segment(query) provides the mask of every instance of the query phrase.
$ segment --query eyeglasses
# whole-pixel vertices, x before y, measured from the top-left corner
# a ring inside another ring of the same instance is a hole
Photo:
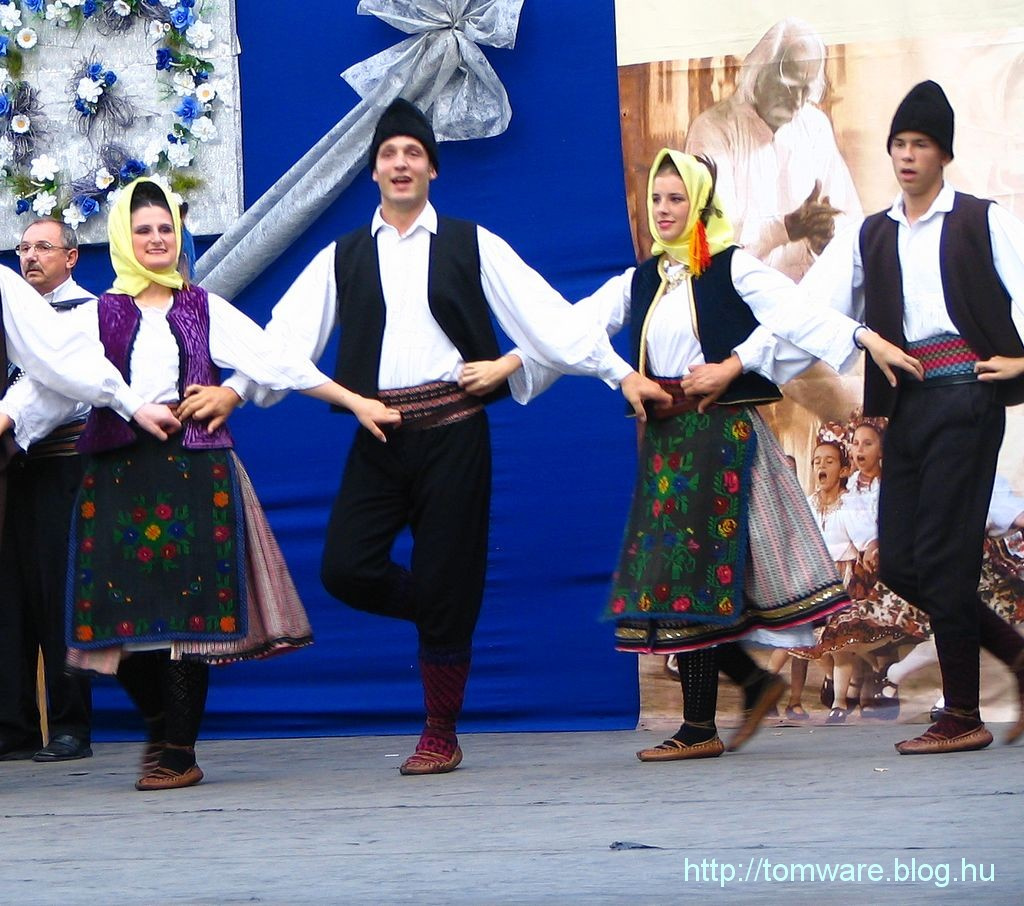
[[[39,256],[57,250],[68,250],[67,247],[56,246],[49,242],[44,241],[33,243],[22,243],[14,247],[15,254],[19,257],[24,257],[34,250]]]

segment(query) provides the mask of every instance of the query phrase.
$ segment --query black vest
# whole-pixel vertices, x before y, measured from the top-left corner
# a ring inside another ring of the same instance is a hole
[[[465,361],[496,359],[501,355],[480,279],[480,262],[476,225],[469,222],[441,217],[430,244],[427,294],[431,313]],[[335,268],[339,325],[341,334],[335,376],[338,383],[363,396],[377,396],[380,359],[386,312],[380,277],[376,239],[365,226],[344,236],[336,242]],[[510,394],[507,382],[482,400],[489,402]]]
[[[731,258],[737,247],[732,246],[712,257],[711,264],[700,277],[692,281],[700,345],[706,362],[719,363],[728,358],[734,348],[748,338],[758,325],[758,321],[736,291],[731,278]],[[639,363],[642,328],[661,281],[656,258],[651,258],[636,268],[631,287],[631,346],[634,363]],[[772,382],[756,372],[743,372],[718,400],[717,404],[758,404],[772,402],[782,398],[780,391]]]
[[[991,201],[956,192],[952,210],[945,215],[940,240],[940,275],[948,313],[958,332],[981,359],[997,356],[1024,357],[1024,348],[1011,317],[1011,299],[995,269],[988,219],[988,208]],[[864,272],[865,318],[866,324],[894,344],[905,348],[906,340],[903,331],[904,300],[901,267],[898,252],[898,224],[884,211],[867,217],[860,231],[860,249]],[[895,402],[895,392],[869,356],[865,368],[864,411],[866,415],[890,415]],[[1024,377],[995,383],[1001,402],[1009,406],[1024,401]]]

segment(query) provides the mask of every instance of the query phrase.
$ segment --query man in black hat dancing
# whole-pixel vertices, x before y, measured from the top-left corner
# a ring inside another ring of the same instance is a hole
[[[491,477],[490,436],[484,405],[509,393],[505,379],[520,363],[516,356],[500,357],[491,314],[517,346],[540,358],[596,369],[608,382],[619,385],[642,419],[644,399],[668,400],[659,387],[636,373],[612,350],[602,329],[581,341],[568,304],[502,240],[476,224],[440,217],[428,201],[429,187],[439,170],[436,140],[429,121],[411,103],[399,98],[385,110],[372,139],[368,162],[381,199],[370,225],[345,235],[317,254],[275,308],[267,331],[317,360],[336,325],[341,331],[335,376],[343,385],[401,410],[402,423],[383,446],[362,430],[353,441],[328,528],[322,564],[322,581],[329,592],[357,609],[413,622],[419,635],[419,658],[427,720],[415,752],[400,766],[403,774],[446,773],[463,760],[455,731],[469,671],[472,639],[482,600],[486,567]],[[414,542],[410,569],[391,560],[392,543],[406,525],[412,528]],[[227,384],[265,404],[270,398],[232,378]]]
[[[987,649],[1015,672],[1022,712],[1005,738],[1012,743],[1024,733],[1024,642],[1015,630],[984,605],[977,594],[987,513],[1005,422],[1005,405],[1024,402],[1024,226],[992,202],[957,192],[944,181],[944,168],[953,158],[953,111],[940,85],[928,80],[915,86],[897,108],[886,144],[901,191],[891,208],[868,217],[860,228],[831,243],[802,284],[812,298],[826,298],[920,360],[926,377],[920,382],[902,378],[894,390],[870,361],[866,362],[864,411],[891,419],[884,443],[885,474],[879,501],[880,578],[897,593],[926,611],[931,618],[942,677],[946,711],[926,733],[895,745],[900,754],[928,754],[981,749],[993,741],[979,713],[979,647]]]

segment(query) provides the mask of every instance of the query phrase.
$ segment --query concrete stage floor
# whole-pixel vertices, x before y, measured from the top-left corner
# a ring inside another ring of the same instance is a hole
[[[340,903],[529,904],[533,903],[644,904],[697,901],[720,903],[1024,903],[1024,743],[1010,748],[998,743],[1004,725],[990,725],[998,741],[986,751],[944,756],[897,756],[891,744],[924,728],[864,724],[841,727],[766,728],[741,752],[706,761],[640,764],[632,753],[661,739],[661,731],[463,735],[464,767],[445,777],[401,777],[396,768],[414,742],[409,736],[200,742],[199,761],[208,779],[193,789],[147,794],[134,791],[139,743],[98,743],[92,759],[60,764],[0,763],[0,904],[289,904]]]

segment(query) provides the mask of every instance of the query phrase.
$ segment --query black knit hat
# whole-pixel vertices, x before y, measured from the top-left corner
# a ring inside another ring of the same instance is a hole
[[[941,149],[953,159],[954,112],[943,90],[936,82],[930,80],[916,84],[901,102],[894,115],[887,143],[887,151],[889,151],[894,137],[901,132],[910,131],[922,133],[935,140]]]
[[[437,145],[432,126],[420,110],[408,101],[400,97],[394,100],[383,113],[376,127],[369,151],[368,164],[371,171],[375,169],[376,158],[380,145],[389,139],[398,136],[409,136],[419,141],[424,147],[435,172],[439,172]]]

